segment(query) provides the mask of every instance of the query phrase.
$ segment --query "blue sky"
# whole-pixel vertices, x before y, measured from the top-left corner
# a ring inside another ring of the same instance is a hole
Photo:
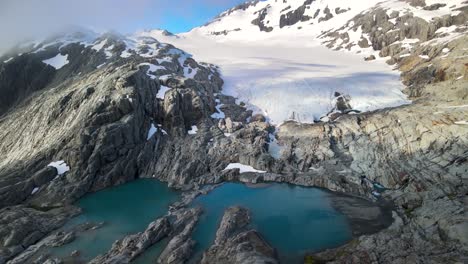
[[[154,26],[169,30],[174,33],[186,32],[193,28],[204,24],[220,13],[236,5],[246,1],[240,0],[197,0],[172,0],[171,2],[174,6],[166,9],[166,12],[163,12],[160,19],[154,22]],[[157,8],[157,3],[156,5],[152,8]]]

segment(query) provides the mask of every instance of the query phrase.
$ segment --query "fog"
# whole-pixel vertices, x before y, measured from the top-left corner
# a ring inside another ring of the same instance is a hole
[[[164,13],[170,12],[174,16],[184,16],[185,19],[191,15],[191,10],[194,5],[201,6],[223,6],[230,7],[240,0],[0,0],[0,54],[13,45],[29,39],[38,39],[63,30],[72,25],[87,27],[97,31],[114,30],[123,33],[133,32],[139,29],[163,27],[161,18]]]

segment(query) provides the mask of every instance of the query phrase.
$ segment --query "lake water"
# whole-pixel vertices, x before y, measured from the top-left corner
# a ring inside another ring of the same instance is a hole
[[[84,260],[89,260],[109,250],[115,241],[122,238],[127,235],[139,232],[145,230],[149,223],[166,214],[168,210],[168,206],[181,198],[179,193],[167,187],[167,184],[151,179],[141,179],[123,185],[106,189],[86,196],[78,201],[77,205],[83,209],[83,214],[71,220],[66,226],[71,226],[88,222],[105,222],[104,226],[98,229],[85,232],[84,234],[79,234],[76,240],[71,243],[59,248],[55,249],[52,253],[57,256],[66,257],[74,250],[79,250],[81,254],[80,258]]]
[[[305,253],[316,251],[338,246],[349,240],[352,235],[350,227],[345,217],[331,206],[330,199],[331,193],[315,188],[308,188],[282,184],[264,185],[254,188],[242,184],[232,183],[226,183],[206,195],[200,196],[194,200],[193,206],[203,206],[204,212],[192,236],[197,243],[194,260],[200,257],[203,251],[209,247],[214,239],[216,231],[225,209],[230,206],[239,205],[250,209],[252,216],[251,227],[257,229],[271,245],[277,249],[281,260],[285,263],[300,263]],[[79,234],[76,240],[69,244],[52,251],[55,256],[66,257],[74,250],[80,250],[82,260],[88,260],[109,250],[113,242],[129,234],[140,232],[144,230],[150,222],[167,213],[169,205],[180,198],[179,193],[168,188],[165,184],[155,180],[147,179],[142,179],[120,186],[111,188],[86,196],[79,201],[77,205],[83,208],[83,214],[72,220],[67,226],[90,222],[106,222],[104,226],[98,229]],[[167,239],[150,248],[134,262],[136,263],[149,263],[154,261],[167,243]]]
[[[248,208],[252,214],[252,227],[259,231],[270,244],[277,249],[282,263],[300,263],[305,253],[336,247],[343,244],[352,237],[351,229],[344,215],[332,208],[329,197],[334,194],[318,189],[302,187],[285,184],[274,184],[259,188],[252,188],[242,184],[232,183],[227,183],[216,189],[207,195],[198,197],[193,204],[203,206],[204,212],[194,232],[194,238],[197,242],[196,250],[198,255],[210,246],[214,239],[217,228],[226,207],[238,205]]]

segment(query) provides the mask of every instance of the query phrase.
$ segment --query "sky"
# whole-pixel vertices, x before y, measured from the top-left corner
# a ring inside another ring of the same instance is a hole
[[[134,32],[138,30],[159,28],[168,30],[174,33],[186,32],[195,27],[202,25],[218,14],[244,1],[245,0],[0,0],[0,52],[25,39],[40,38],[59,31],[68,26],[73,25],[88,27],[98,31],[114,30],[123,33]]]

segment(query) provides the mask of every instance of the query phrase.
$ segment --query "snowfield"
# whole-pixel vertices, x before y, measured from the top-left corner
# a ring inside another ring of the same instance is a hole
[[[403,86],[399,80],[399,72],[392,70],[385,62],[386,58],[379,58],[378,53],[371,48],[360,48],[356,45],[349,51],[334,51],[324,47],[323,42],[327,40],[323,35],[324,32],[338,30],[342,33],[348,33],[351,43],[358,43],[364,35],[359,27],[358,31],[351,30],[353,23],[349,21],[359,14],[369,12],[374,8],[383,8],[387,13],[400,12],[400,16],[410,13],[429,21],[437,17],[457,13],[456,9],[468,5],[465,0],[426,0],[426,4],[430,5],[441,2],[447,4],[436,10],[425,10],[420,7],[413,7],[408,2],[397,0],[361,0],[357,1],[341,0],[312,0],[303,13],[310,19],[303,21],[298,21],[292,25],[281,24],[281,16],[301,8],[308,1],[300,0],[266,0],[240,8],[233,8],[223,13],[206,25],[175,36],[169,36],[160,30],[137,32],[138,36],[154,37],[162,42],[169,43],[193,55],[197,61],[203,61],[220,66],[224,82],[223,93],[237,97],[239,102],[243,102],[256,113],[262,113],[274,124],[279,124],[291,118],[301,122],[313,122],[329,112],[333,106],[333,92],[340,92],[351,96],[351,106],[357,110],[367,111],[411,103],[402,92]],[[260,31],[260,27],[251,22],[259,19],[265,28],[269,28],[270,32]],[[406,39],[401,43],[411,46],[420,39]],[[370,62],[364,61],[364,57],[374,55],[378,59]],[[462,34],[445,29],[453,33],[446,38],[453,39]]]
[[[204,35],[196,30],[176,38],[159,35],[153,36],[193,54],[194,58],[199,61],[205,61],[220,66],[224,82],[223,93],[238,98],[238,102],[244,102],[256,113],[264,114],[272,124],[279,124],[293,117],[299,122],[313,122],[329,112],[333,107],[334,91],[349,94],[352,99],[351,104],[353,108],[363,111],[367,111],[409,103],[402,91],[403,87],[399,80],[399,72],[393,70],[382,60],[370,62],[365,62],[362,55],[333,51],[322,46],[309,38],[302,37],[290,42],[281,38],[277,39],[273,38],[263,42],[243,42],[236,40],[224,41]]]

